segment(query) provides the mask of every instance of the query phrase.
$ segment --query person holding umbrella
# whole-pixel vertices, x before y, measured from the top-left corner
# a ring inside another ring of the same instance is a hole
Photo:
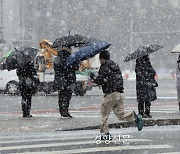
[[[100,53],[99,57],[101,66],[100,67],[99,72],[97,77],[92,73],[90,73],[90,77],[93,81],[95,83],[102,86],[102,88],[104,95],[104,100],[101,107],[101,111],[102,123],[100,131],[101,135],[101,139],[110,139],[109,128],[108,123],[108,119],[111,112],[112,110],[119,120],[133,121],[134,119],[135,121],[139,131],[141,131],[143,127],[143,123],[142,118],[140,115],[136,115],[136,113],[132,111],[133,112],[125,112],[124,109],[124,94],[123,79],[120,68],[119,67],[114,61],[110,60],[110,54],[108,50],[104,50]]]
[[[30,113],[31,107],[31,103],[32,97],[36,92],[37,88],[39,84],[40,83],[38,78],[37,77],[37,73],[34,64],[33,57],[35,57],[36,56],[30,56],[31,52],[34,52],[34,55],[38,52],[38,50],[33,48],[22,48],[19,50],[17,50],[17,62],[18,60],[17,68],[16,72],[19,79],[19,87],[20,93],[22,97],[21,104],[23,113],[23,117],[32,117],[32,115]]]
[[[104,48],[107,48],[111,45],[108,43],[103,41],[97,42],[93,42],[96,40],[92,39],[88,39],[87,37],[81,37],[81,36],[77,34],[73,35],[69,35],[60,37],[61,38],[56,39],[51,47],[57,50],[58,52],[57,56],[54,61],[54,69],[55,73],[54,82],[54,90],[58,91],[58,98],[59,111],[62,117],[65,118],[72,118],[72,117],[69,112],[69,105],[72,95],[73,90],[74,90],[76,83],[76,70],[78,70],[81,62],[96,55],[100,50]],[[81,47],[78,51],[72,54],[72,50],[71,48],[72,46],[77,47]]]
[[[152,118],[152,116],[150,114],[150,112],[151,102],[157,99],[156,92],[155,86],[156,88],[158,85],[155,79],[156,72],[152,66],[149,58],[148,54],[144,56],[137,59],[136,60],[135,72],[136,74],[136,87],[137,97],[138,107],[139,115],[140,113],[143,117],[144,118]]]
[[[70,46],[55,46],[58,52],[57,56],[54,61],[54,69],[55,73],[54,80],[54,90],[57,90],[58,92],[58,99],[59,111],[62,117],[65,118],[72,118],[72,117],[69,112],[69,106],[72,95],[73,89],[75,88],[76,78],[76,70],[80,69],[79,68],[79,63],[74,63],[70,65],[67,66],[66,63],[67,58],[71,55],[71,52],[72,50]],[[52,48],[54,47],[52,44]]]
[[[145,118],[151,118],[150,111],[151,102],[157,99],[156,92],[156,87],[158,87],[158,84],[156,80],[155,79],[156,72],[152,66],[149,58],[149,54],[159,50],[159,49],[163,48],[162,46],[154,44],[155,45],[140,46],[138,49],[131,53],[127,55],[124,61],[125,62],[127,62],[133,59],[136,59],[135,74],[136,72],[136,88],[138,107],[138,112]]]

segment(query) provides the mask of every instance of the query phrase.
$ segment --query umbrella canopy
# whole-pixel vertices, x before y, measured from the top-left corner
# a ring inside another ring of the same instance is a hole
[[[97,40],[97,39],[84,36],[83,35],[75,34],[71,35],[73,34],[68,34],[70,35],[63,36],[59,38],[57,38],[54,42],[52,46],[54,48],[56,48],[64,46],[69,46],[67,47],[76,46],[80,46],[85,45],[89,43],[96,42]]]
[[[7,69],[8,71],[16,69],[18,65],[18,63],[17,59],[13,56],[8,56],[10,57],[5,58],[1,65],[2,65],[3,70],[4,69]]]
[[[2,63],[4,69],[13,70],[13,69],[17,69],[18,66],[22,66],[34,60],[35,57],[39,50],[34,48],[28,47],[21,47],[21,48],[13,50],[9,56],[4,60],[3,65]]]
[[[3,58],[7,58],[13,51],[14,50],[12,50],[8,51],[4,56],[3,54]]]
[[[180,44],[179,44],[176,46],[175,47],[171,52],[172,53],[180,53]]]
[[[136,51],[131,53],[127,55],[124,61],[125,62],[127,62],[133,59],[137,59],[147,55],[150,53],[152,53],[164,47],[157,45],[150,45],[148,46],[140,46]]]
[[[67,65],[72,64],[76,62],[79,62],[93,57],[97,54],[101,52],[103,50],[108,48],[111,44],[108,43],[104,41],[98,41],[98,42],[87,45],[89,46],[82,47],[79,49],[80,50],[74,53],[69,56],[66,62]]]
[[[19,65],[21,65],[29,63],[31,61],[33,61],[37,54],[39,50],[35,48],[29,47],[21,47],[20,49],[16,49],[14,53],[13,51],[13,56],[14,54],[17,59]]]

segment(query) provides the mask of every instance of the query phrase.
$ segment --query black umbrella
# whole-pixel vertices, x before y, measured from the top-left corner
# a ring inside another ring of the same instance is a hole
[[[56,39],[53,44],[52,47],[55,48],[56,48],[64,46],[68,46],[69,47],[73,46],[77,47],[77,46],[79,47],[87,44],[90,43],[98,41],[97,39],[88,37],[82,35],[76,34],[68,34],[70,35],[66,35]]]
[[[133,59],[137,59],[147,55],[150,53],[152,53],[164,47],[157,45],[150,45],[148,46],[140,46],[140,48],[139,48],[134,52],[131,53],[127,55],[124,61],[125,62],[127,62]]]
[[[7,69],[8,71],[13,70],[17,68],[18,64],[16,57],[12,56],[10,56],[5,59],[4,60],[1,64],[2,69]]]
[[[3,65],[2,63],[4,69],[13,70],[13,69],[17,69],[17,67],[25,65],[30,62],[33,61],[34,61],[35,58],[37,53],[38,53],[39,50],[34,48],[28,47],[21,47],[21,48],[13,50],[13,52],[4,60]]]
[[[30,61],[34,61],[35,58],[39,50],[35,48],[29,47],[22,47],[20,48],[15,50],[15,52],[13,53],[17,59],[19,65],[21,65],[29,63]]]

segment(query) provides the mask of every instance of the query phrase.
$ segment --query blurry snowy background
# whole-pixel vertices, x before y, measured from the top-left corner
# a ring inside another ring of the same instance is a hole
[[[72,34],[76,33],[86,35],[110,42],[112,44],[109,49],[112,54],[112,59],[119,63],[122,70],[134,70],[135,61],[125,63],[124,60],[126,55],[136,49],[141,45],[156,44],[163,46],[164,48],[150,55],[152,63],[156,70],[175,70],[178,54],[170,54],[171,50],[178,44],[180,44],[180,0],[0,0],[0,34],[1,39],[0,46],[0,57],[9,50],[17,46],[26,45],[38,48],[38,43],[45,38],[52,42],[57,38],[68,33],[69,30]]]

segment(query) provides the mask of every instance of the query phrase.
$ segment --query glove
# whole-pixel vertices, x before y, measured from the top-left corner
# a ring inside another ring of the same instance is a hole
[[[95,78],[95,74],[91,72],[90,75],[89,73],[90,78],[94,80]]]

